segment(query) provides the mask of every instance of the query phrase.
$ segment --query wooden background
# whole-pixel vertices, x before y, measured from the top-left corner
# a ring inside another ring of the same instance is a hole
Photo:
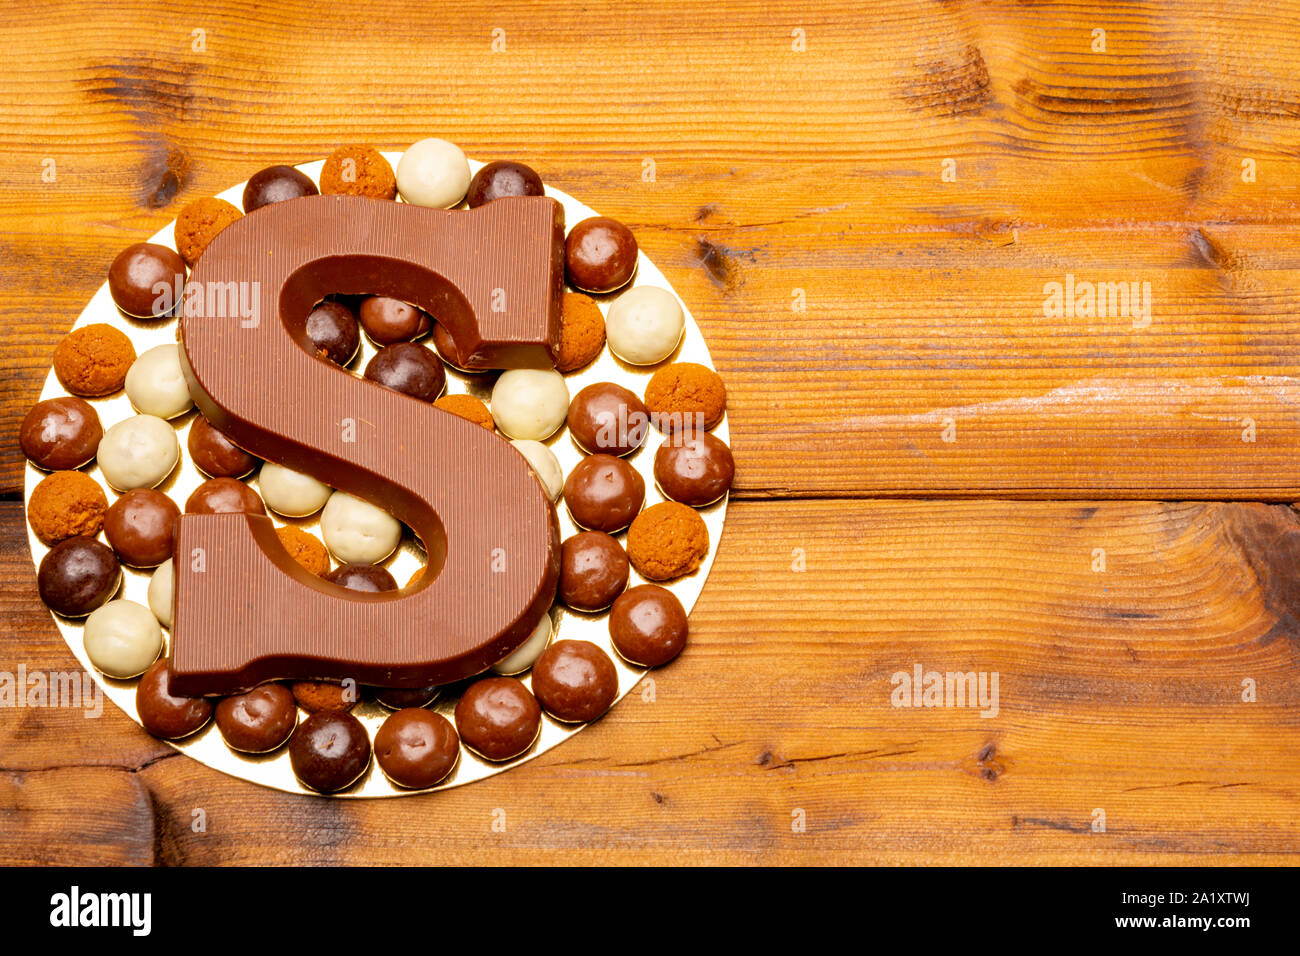
[[[738,480],[716,566],[694,613],[688,652],[577,738],[515,771],[450,793],[370,803],[291,797],[228,778],[169,750],[111,708],[95,722],[72,710],[0,710],[0,861],[51,863],[879,862],[884,863],[1295,863],[1300,856],[1300,524],[1290,502],[1300,499],[1300,255],[1293,240],[1300,186],[1300,3],[1075,4],[886,0],[855,4],[508,2],[460,5],[197,1],[0,8],[0,370],[1,669],[65,669],[72,661],[37,597],[23,527],[16,425],[35,398],[53,349],[122,247],[162,227],[185,201],[220,191],[267,164],[315,160],[345,141],[399,149],[428,134],[454,139],[474,158],[517,158],[602,212],[625,220],[692,309],[727,382]],[[999,672],[1000,712],[890,707],[891,673],[924,668]],[[1044,317],[1044,284],[1070,274],[1091,281],[1150,282],[1153,319]]]

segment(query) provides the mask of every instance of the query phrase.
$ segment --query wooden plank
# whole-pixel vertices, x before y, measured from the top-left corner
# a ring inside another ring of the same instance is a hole
[[[355,803],[285,796],[233,780],[182,757],[150,757],[154,743],[115,711],[94,722],[68,711],[48,711],[37,729],[0,710],[0,770],[47,787],[60,808],[73,798],[63,767],[87,763],[86,750],[148,788],[155,814],[124,822],[167,863],[738,862],[1296,862],[1300,857],[1300,679],[1296,667],[1300,523],[1289,507],[1252,504],[762,501],[734,504],[709,585],[692,615],[692,643],[684,655],[571,742],[498,778],[439,795]],[[894,707],[893,674],[923,670],[999,673],[998,713],[986,719],[970,707]],[[6,658],[58,659],[53,630],[33,607],[30,626],[10,635]],[[26,558],[10,536],[0,550],[0,578],[21,579]],[[28,830],[10,842],[0,835],[0,858],[28,858]],[[1257,702],[1241,701],[1247,678],[1256,683]],[[1105,833],[1091,830],[1098,809],[1105,811]],[[491,829],[504,811],[505,833]]]

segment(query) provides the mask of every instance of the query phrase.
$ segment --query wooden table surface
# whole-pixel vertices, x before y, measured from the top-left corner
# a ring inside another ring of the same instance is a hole
[[[455,791],[391,801],[338,801],[273,793],[206,768],[152,739],[110,705],[97,721],[67,709],[0,710],[0,863],[1292,863],[1300,855],[1300,521],[1289,502],[1300,500],[1300,246],[1300,4],[925,2],[574,3],[551,0],[473,4],[165,1],[0,9],[0,368],[0,610],[3,670],[66,670],[73,662],[38,598],[24,528],[16,425],[35,399],[55,344],[99,284],[114,253],[168,223],[185,201],[221,191],[267,164],[315,160],[346,141],[399,149],[428,134],[453,139],[473,157],[523,159],[553,184],[629,225],[693,311],[728,385],[737,480],[715,568],[692,616],[689,650],[579,736],[521,768]],[[892,707],[893,674],[923,670],[998,673],[999,709]],[[1082,283],[1137,289],[1128,309],[1088,310]],[[1053,308],[1051,282],[1073,285],[1075,308]]]

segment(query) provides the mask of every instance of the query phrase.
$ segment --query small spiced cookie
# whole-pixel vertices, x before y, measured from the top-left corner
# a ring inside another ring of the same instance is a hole
[[[325,574],[331,569],[328,553],[323,543],[313,535],[293,525],[287,525],[276,529],[276,533],[286,550],[295,561],[311,573],[320,576]]]
[[[230,224],[242,217],[243,213],[231,203],[214,197],[204,197],[188,204],[179,212],[174,229],[174,237],[177,250],[186,264],[192,268],[214,237]]]
[[[626,548],[630,562],[645,578],[655,581],[670,580],[695,571],[708,553],[709,541],[707,528],[702,518],[694,509],[676,502],[664,502],[643,510],[632,522],[627,533]]]
[[[107,499],[100,485],[82,471],[56,471],[43,478],[33,491],[28,506],[28,519],[33,531],[40,540],[48,545],[79,535],[94,537],[101,529],[108,506]]]
[[[556,369],[563,373],[571,372],[590,364],[600,354],[605,342],[605,322],[599,307],[593,299],[580,293],[565,292],[562,298],[562,311],[560,339],[556,357]]]
[[[98,323],[76,329],[66,335],[56,348],[53,359],[53,369],[60,383],[74,396],[97,397],[111,394],[123,388],[127,372],[136,359],[136,353],[130,340],[123,332],[108,324]]]
[[[338,147],[325,161],[319,179],[321,195],[344,194],[391,200],[396,197],[397,187],[393,169],[380,152],[367,145]]]
[[[654,374],[647,386],[644,398],[656,427],[666,433],[677,431],[680,426],[695,431],[695,416],[699,414],[703,429],[711,429],[722,419],[726,405],[726,391],[721,377],[713,370],[695,363],[679,362],[664,366]]]
[[[297,705],[307,712],[350,710],[357,703],[358,697],[355,686],[345,687],[342,683],[322,681],[294,681],[290,688]]]
[[[433,401],[433,406],[479,425],[490,431],[495,431],[494,422],[490,411],[482,401],[468,394],[447,394]]]

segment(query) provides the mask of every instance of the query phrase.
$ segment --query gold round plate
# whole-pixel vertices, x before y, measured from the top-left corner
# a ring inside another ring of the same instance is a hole
[[[207,766],[248,781],[287,792],[316,794],[299,783],[291,769],[287,745],[267,755],[245,755],[229,749],[211,721],[199,734],[168,744]],[[606,347],[594,363],[565,377],[571,397],[588,384],[616,381],[641,396],[653,371],[670,361],[689,361],[713,368],[709,352],[689,309],[682,303],[687,326],[679,349],[661,364],[643,368],[622,363]],[[591,641],[609,654],[619,674],[618,701],[645,675],[646,670],[629,664],[611,648],[606,613],[576,613],[557,601],[550,611],[554,629],[551,640],[568,639]],[[582,729],[584,724],[564,724],[544,715],[538,739],[522,756],[500,763],[482,759],[462,744],[460,759],[451,774],[433,790],[447,789],[500,773],[546,752]],[[112,324],[130,336],[138,355],[155,346],[176,342],[177,320],[140,321],[127,317],[115,307],[105,282],[82,312],[73,328],[96,323]],[[115,680],[93,669],[82,643],[82,622],[51,614],[68,648],[113,703],[139,724],[135,701],[137,680]],[[722,533],[728,497],[700,510],[709,532],[709,551],[697,572],[667,584],[689,613],[704,585]],[[197,412],[192,409],[173,421],[182,451],[180,466],[158,487],[180,505],[204,479],[185,452],[188,431]],[[653,459],[664,437],[651,427],[646,443],[627,458],[646,481],[646,508],[665,499],[653,481]],[[337,797],[390,797],[424,792],[395,787],[373,761],[359,781]],[[423,562],[421,549],[407,529],[395,555],[382,563],[402,586]],[[496,373],[465,374],[447,365],[447,394],[470,393],[488,403]],[[673,289],[658,268],[641,252],[634,281],[618,293],[595,297],[604,313],[622,291],[643,285]],[[106,398],[87,399],[96,409],[105,430],[136,413],[123,391]],[[546,442],[566,474],[585,456],[563,427]],[[123,567],[124,583],[117,596],[148,606],[146,591],[152,571]],[[564,193],[548,186],[545,194],[563,204],[567,228],[598,213]],[[353,712],[367,728],[371,740],[390,711],[364,696]],[[363,334],[361,350],[347,368],[358,375],[375,352],[375,346]],[[277,527],[291,523],[318,534],[319,513],[306,519],[286,519],[267,510]],[[457,696],[445,693],[429,707],[452,720]],[[67,395],[51,370],[42,389],[40,400]],[[557,506],[563,540],[578,531],[562,501]],[[24,503],[46,472],[27,463]],[[116,496],[93,461],[82,470],[99,482],[111,502]],[[35,566],[49,549],[28,528],[28,538]],[[172,222],[147,241],[174,248]],[[243,182],[218,195],[241,208]],[[296,167],[318,182],[323,161]],[[725,417],[711,432],[727,443],[729,426]],[[628,587],[647,582],[633,568]],[[395,168],[402,153],[386,152],[385,156]],[[516,676],[531,686],[531,672]],[[470,160],[474,173],[484,164]]]

